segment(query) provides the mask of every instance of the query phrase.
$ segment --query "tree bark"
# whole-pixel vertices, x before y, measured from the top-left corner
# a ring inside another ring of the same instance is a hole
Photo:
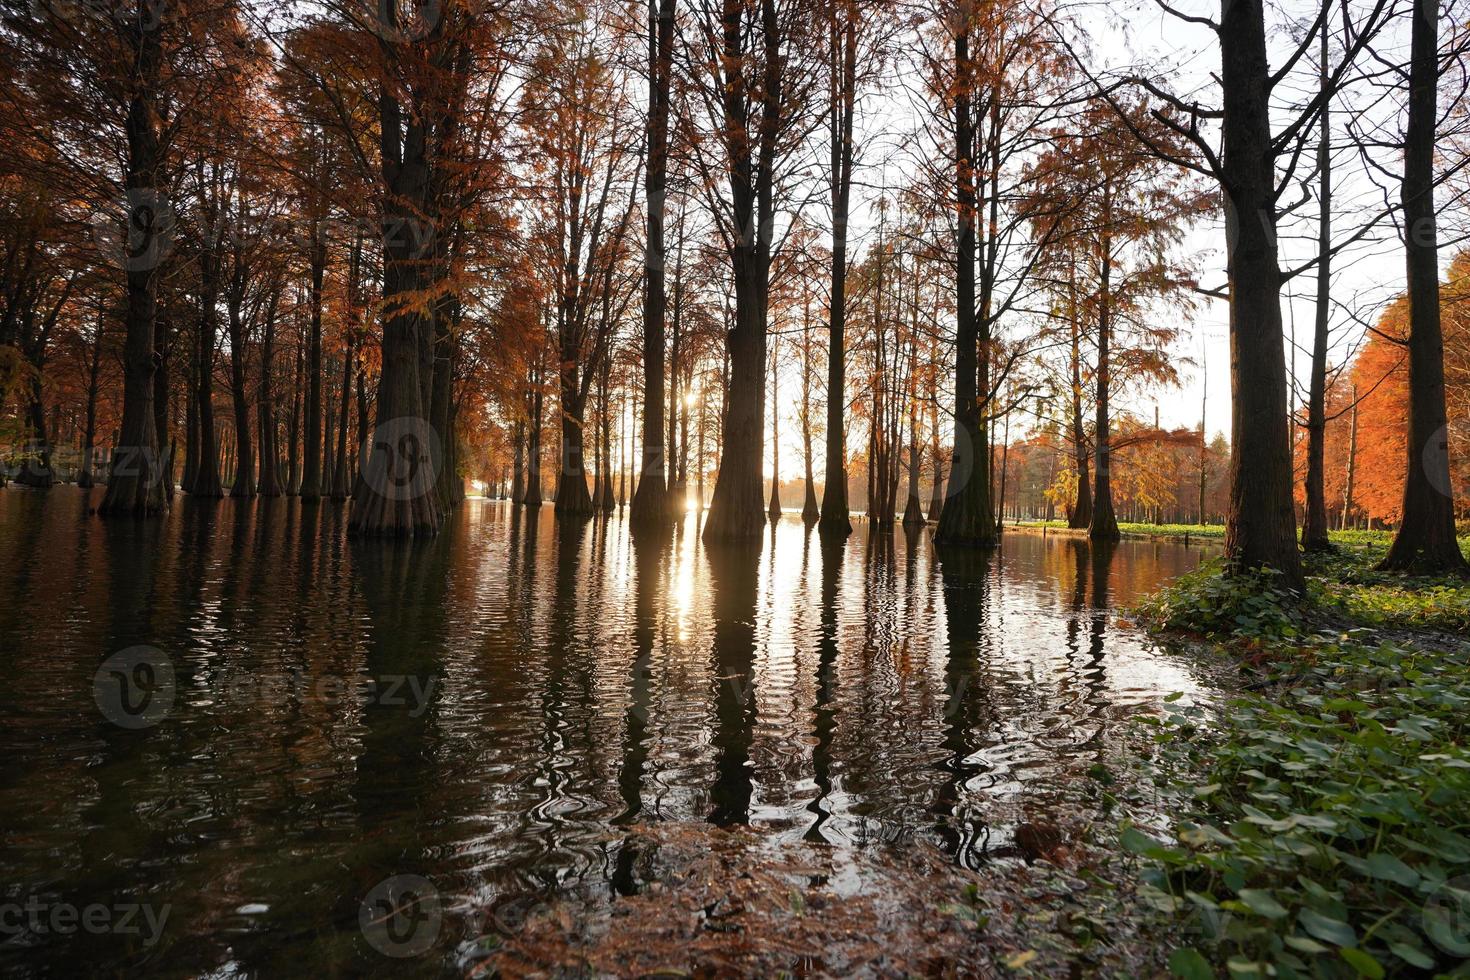
[[[525,494],[525,422],[518,420],[512,426],[513,472],[510,498],[512,503],[519,504],[523,502]]]
[[[1221,30],[1223,108],[1221,180],[1225,198],[1230,292],[1230,331],[1232,351],[1232,440],[1229,478],[1230,502],[1225,543],[1228,566],[1234,573],[1267,567],[1278,572],[1287,588],[1302,590],[1304,583],[1297,543],[1292,487],[1293,483],[1276,230],[1274,154],[1269,109],[1270,87],[1262,0],[1233,0],[1222,9]]]
[[[235,474],[231,490],[231,497],[250,497],[255,495],[251,420],[247,388],[248,384],[246,358],[248,345],[247,326],[242,315],[243,289],[237,284],[232,284],[227,306],[231,353],[230,357],[232,401],[236,436],[237,452]]]
[[[274,343],[275,321],[280,293],[278,286],[273,286],[267,302],[262,330],[260,381],[258,387],[258,403],[257,418],[259,438],[257,493],[266,497],[280,497],[282,490],[279,474],[279,459],[271,377],[274,366]]]
[[[998,543],[990,497],[990,453],[986,429],[981,420],[978,393],[980,357],[988,358],[989,350],[980,350],[980,333],[977,323],[975,270],[976,264],[976,190],[974,160],[974,121],[972,117],[972,67],[970,63],[968,25],[963,25],[954,38],[956,81],[954,124],[956,160],[957,220],[955,422],[954,444],[945,503],[936,529],[935,543],[989,547]]]
[[[1074,272],[1069,278],[1071,333],[1072,437],[1077,481],[1074,503],[1069,516],[1068,527],[1074,529],[1090,528],[1093,503],[1090,466],[1082,408],[1081,341],[1081,322],[1076,293]]]
[[[908,496],[902,522],[905,527],[919,527],[925,523],[920,495],[921,452],[918,434],[917,398],[911,398],[910,427],[910,448],[908,470]]]
[[[733,244],[732,259],[735,300],[735,323],[727,338],[730,372],[720,466],[702,536],[706,542],[759,536],[768,519],[762,498],[762,463],[768,300],[774,212],[774,171],[782,101],[780,39],[775,0],[760,0],[761,78],[758,88],[760,111],[754,140],[749,130],[751,101],[745,66],[743,16],[745,8],[741,0],[724,0],[725,85],[722,100],[733,226],[740,230]]]
[[[327,255],[327,247],[320,220],[312,221],[309,249],[310,286],[309,291],[309,331],[307,340],[304,418],[303,467],[299,493],[303,500],[318,500],[322,494],[322,327],[323,289]],[[389,357],[385,348],[384,359],[385,365]]]
[[[845,7],[847,22],[839,28],[835,18],[829,29],[830,82],[829,116],[830,174],[833,222],[829,306],[829,329],[826,450],[824,485],[819,527],[824,533],[851,534],[845,448],[845,346],[847,243],[853,160],[853,124],[856,84],[856,11]]]
[[[99,514],[113,516],[147,516],[159,514],[165,507],[157,429],[153,413],[157,287],[164,250],[165,221],[157,190],[163,162],[158,129],[162,120],[156,106],[161,55],[161,41],[145,10],[144,0],[137,0],[139,16],[124,29],[132,49],[135,87],[129,103],[125,127],[127,147],[125,183],[128,211],[124,236],[127,242],[123,415],[104,498],[98,509]]]
[[[219,293],[219,261],[213,243],[206,243],[200,253],[200,305],[195,340],[193,381],[196,405],[197,451],[192,481],[186,488],[192,497],[217,498],[223,496],[220,468],[219,436],[215,420],[213,398],[213,372],[217,331],[216,322]]]
[[[100,370],[105,318],[99,306],[88,371],[87,399],[81,473],[78,478],[78,487],[91,488],[95,485],[94,472],[96,410],[99,391]]]
[[[382,294],[385,321],[374,431],[360,463],[362,477],[352,501],[348,532],[366,536],[409,537],[437,534],[441,518],[434,489],[434,441],[439,438],[428,421],[432,390],[432,316],[421,311],[424,295],[436,295],[437,201],[430,199],[429,125],[421,113],[405,114],[395,96],[383,87],[378,98],[382,180],[386,190],[382,234]]]
[[[665,380],[664,376],[666,303],[664,269],[666,254],[664,235],[669,120],[674,38],[675,0],[659,0],[656,13],[653,0],[649,0],[649,57],[650,71],[648,161],[645,177],[646,246],[644,271],[643,350],[644,385],[640,472],[629,509],[629,521],[635,526],[662,526],[670,522],[673,516],[665,474],[664,418]]]
[[[544,364],[545,351],[538,351],[534,374],[534,385],[531,400],[531,411],[527,441],[527,457],[526,486],[523,501],[526,506],[539,508],[543,502],[541,476]]]
[[[298,496],[300,484],[300,428],[302,395],[301,390],[304,356],[303,340],[298,322],[297,338],[292,390],[292,405],[288,428],[286,491],[287,496]]]
[[[1470,570],[1456,540],[1447,425],[1434,196],[1434,169],[1438,67],[1438,3],[1417,3],[1412,21],[1409,106],[1405,145],[1405,167],[1401,193],[1405,232],[1409,311],[1408,364],[1409,386],[1407,461],[1401,521],[1381,569],[1429,574],[1470,574]]]
[[[1111,466],[1110,411],[1112,307],[1111,284],[1112,256],[1112,236],[1105,230],[1101,236],[1099,246],[1099,305],[1096,378],[1095,461],[1095,484],[1089,538],[1095,541],[1115,541],[1121,538],[1114,507],[1111,485]],[[1103,193],[1104,223],[1111,221],[1111,187],[1105,185]]]
[[[771,489],[768,508],[768,516],[771,521],[777,521],[781,518],[782,512],[779,491],[780,480],[779,457],[779,396],[777,387],[778,383],[778,341],[772,343],[771,359],[772,411],[772,426],[771,430],[773,443],[772,454],[773,465]]]
[[[1331,550],[1324,484],[1326,414],[1326,375],[1330,318],[1331,246],[1331,202],[1332,198],[1329,106],[1323,104],[1318,152],[1319,202],[1317,291],[1309,385],[1307,431],[1308,439],[1305,487],[1305,509],[1302,537],[1303,549],[1310,552]],[[1329,31],[1324,21],[1320,42],[1320,59],[1321,97],[1327,99],[1329,82]]]

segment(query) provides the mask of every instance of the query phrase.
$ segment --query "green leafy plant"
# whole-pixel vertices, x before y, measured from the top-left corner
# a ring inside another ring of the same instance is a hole
[[[1368,977],[1408,974],[1469,974],[1470,927],[1470,647],[1404,629],[1453,624],[1470,592],[1465,583],[1403,579],[1373,572],[1372,548],[1312,560],[1307,600],[1292,598],[1267,575],[1224,577],[1216,564],[1184,578],[1143,604],[1140,613],[1157,627],[1208,636],[1230,651],[1250,653],[1247,691],[1217,708],[1171,706],[1166,717],[1145,719],[1154,727],[1156,779],[1182,801],[1175,841],[1160,841],[1126,826],[1120,844],[1146,861],[1147,896],[1180,918],[1193,935],[1169,957],[1170,972],[1183,977],[1212,976],[1221,965],[1231,976]]]
[[[1296,599],[1279,581],[1279,575],[1273,570],[1256,570],[1235,575],[1224,575],[1222,561],[1215,558],[1144,601],[1137,609],[1143,618],[1165,629],[1207,636],[1252,640],[1295,637],[1301,628],[1301,618]]]

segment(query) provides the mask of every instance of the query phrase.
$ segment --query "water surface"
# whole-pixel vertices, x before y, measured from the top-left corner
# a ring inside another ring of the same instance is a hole
[[[1199,694],[1209,684],[1190,663],[1151,646],[1116,610],[1198,564],[1200,549],[1146,540],[1099,549],[1073,538],[1013,532],[995,554],[934,549],[928,533],[856,534],[832,547],[789,515],[753,547],[706,549],[694,514],[663,541],[635,543],[619,515],[569,527],[502,502],[467,500],[436,540],[411,544],[349,541],[341,503],[176,501],[168,518],[142,523],[91,518],[83,491],[61,486],[46,494],[0,490],[0,622],[6,682],[0,689],[0,906],[167,910],[161,929],[80,928],[66,935],[0,924],[0,968],[31,974],[145,968],[166,975],[461,973],[472,963],[475,940],[551,894],[613,895],[637,888],[626,829],[644,820],[753,824],[775,835],[851,848],[925,838],[967,867],[1012,854],[1015,826],[1084,808],[1096,795],[1081,774],[1108,754],[1132,713],[1176,691]],[[383,882],[407,874],[430,881],[442,908],[431,949],[410,958],[385,959],[360,928],[361,903]]]

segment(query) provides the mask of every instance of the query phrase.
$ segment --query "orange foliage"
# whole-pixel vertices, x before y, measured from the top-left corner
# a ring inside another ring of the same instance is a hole
[[[1405,349],[1397,342],[1407,331],[1407,303],[1402,296],[1389,307],[1353,364],[1350,381],[1359,394],[1356,478],[1353,499],[1365,517],[1390,524],[1399,520],[1407,452],[1408,372]],[[1450,422],[1449,447],[1457,516],[1470,513],[1470,251],[1457,256],[1441,289],[1447,396]],[[1328,412],[1343,411],[1329,426],[1327,448],[1327,499],[1340,505],[1346,471],[1351,418],[1350,392],[1333,391],[1333,399],[1343,406]]]

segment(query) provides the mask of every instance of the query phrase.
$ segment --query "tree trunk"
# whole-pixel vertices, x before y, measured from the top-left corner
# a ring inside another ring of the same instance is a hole
[[[619,403],[618,470],[617,503],[620,512],[627,500],[627,469],[626,464],[627,438],[626,411],[621,400]]]
[[[457,467],[453,388],[455,347],[461,309],[457,300],[446,294],[435,307],[432,323],[422,326],[433,332],[432,388],[426,405],[430,429],[436,436],[430,443],[437,508],[441,516],[458,503],[462,493]]]
[[[771,521],[777,521],[781,518],[782,509],[779,492],[780,479],[779,458],[779,405],[778,382],[778,350],[779,340],[772,343],[771,358],[772,412],[772,436],[773,444],[772,453],[773,465],[771,489],[768,510],[768,516]]]
[[[327,258],[327,248],[320,221],[313,221],[309,249],[310,279],[309,302],[309,332],[307,340],[304,436],[302,455],[304,463],[299,492],[302,500],[318,500],[322,492],[322,320],[324,278]],[[388,360],[385,337],[384,362]]]
[[[727,338],[731,375],[722,427],[723,445],[720,466],[702,536],[707,542],[758,537],[767,519],[762,498],[762,462],[768,301],[773,228],[776,139],[780,128],[781,74],[776,0],[760,0],[761,80],[757,90],[761,107],[756,139],[749,138],[750,113],[741,36],[741,0],[724,0],[726,76],[723,104],[724,125],[747,130],[725,137],[730,157],[728,171],[734,226],[747,231],[737,237],[731,254],[735,297],[735,323]]]
[[[46,421],[41,372],[38,365],[26,383],[26,403],[25,414],[29,436],[26,452],[16,480],[18,484],[40,489],[48,488],[54,483],[54,475],[51,465],[51,449]]]
[[[165,505],[156,421],[153,416],[155,358],[156,296],[166,229],[157,189],[163,163],[158,130],[162,118],[156,107],[161,46],[157,30],[150,28],[140,0],[138,19],[128,29],[136,86],[130,101],[125,125],[127,144],[125,184],[128,212],[125,216],[126,264],[126,335],[124,357],[123,413],[117,446],[113,455],[106,493],[98,511],[104,515],[148,516],[160,513]]]
[[[433,315],[422,311],[424,298],[439,296],[438,269],[438,199],[431,195],[430,124],[422,111],[408,114],[385,88],[378,99],[382,179],[386,191],[382,233],[382,302],[385,320],[374,432],[364,445],[367,458],[360,461],[361,480],[352,499],[349,533],[368,536],[406,537],[437,534],[441,516],[434,488],[439,438],[429,420],[433,380]],[[314,302],[314,331],[319,362],[319,302]],[[314,274],[313,291],[319,293],[319,282]],[[319,265],[325,266],[324,250]]]
[[[292,408],[288,426],[287,469],[286,492],[288,496],[298,496],[300,484],[300,429],[302,396],[301,387],[304,358],[304,349],[298,323],[296,351],[292,390]]]
[[[936,530],[935,543],[989,547],[998,542],[990,496],[989,445],[978,402],[979,357],[989,358],[989,350],[979,350],[975,288],[976,242],[975,234],[976,188],[973,166],[974,140],[968,25],[963,26],[955,36],[956,98],[954,113],[956,161],[957,219],[955,423],[954,444],[945,503]]]
[[[200,258],[201,296],[195,343],[193,376],[197,424],[197,452],[192,482],[186,488],[192,497],[217,498],[223,496],[220,468],[219,435],[215,421],[213,398],[213,371],[217,333],[216,320],[219,291],[218,280],[218,258],[212,245],[206,243]]]
[[[331,490],[334,499],[343,500],[348,498],[353,489],[348,457],[348,435],[353,379],[359,374],[357,370],[358,350],[360,344],[359,291],[362,278],[363,237],[360,231],[355,238],[349,261],[349,273],[347,289],[348,315],[339,408],[336,457]]]
[[[920,497],[921,452],[918,435],[917,399],[913,399],[911,403],[912,407],[910,415],[910,448],[908,470],[908,496],[902,522],[905,527],[919,527],[925,523]]]
[[[187,375],[185,379],[185,454],[182,478],[182,485],[186,490],[193,485],[199,453],[198,401],[195,395],[195,385],[193,378],[195,371],[195,361],[192,351],[187,361]],[[155,405],[166,398],[166,385],[158,383],[156,371],[155,376]],[[160,447],[164,444],[163,427],[161,423],[156,426]]]
[[[581,372],[583,351],[580,339],[581,331],[573,329],[572,323],[576,314],[571,308],[574,301],[569,297],[564,297],[558,311],[559,403],[561,438],[554,510],[557,515],[583,517],[593,514],[594,505],[588,491],[585,455],[587,397],[583,389]],[[594,450],[596,445],[596,431],[592,435]]]
[[[527,443],[527,460],[526,487],[523,500],[526,506],[539,508],[543,501],[541,477],[543,397],[543,379],[544,351],[538,351],[534,375],[534,388],[531,400],[532,406]]]
[[[853,124],[856,82],[856,11],[846,9],[847,21],[840,31],[835,19],[829,31],[830,83],[829,113],[830,169],[833,226],[830,281],[826,453],[824,484],[819,529],[826,533],[851,534],[844,438],[846,404],[845,383],[846,256],[853,158]]]
[[[1097,340],[1095,446],[1095,487],[1089,536],[1093,541],[1118,541],[1121,537],[1115,513],[1111,487],[1110,393],[1111,373],[1110,359],[1112,302],[1111,290],[1112,235],[1104,230],[1100,241],[1099,312]],[[1105,184],[1103,193],[1104,221],[1111,220],[1111,187]]]
[[[1092,522],[1093,500],[1091,482],[1091,473],[1082,408],[1081,345],[1081,323],[1075,288],[1075,273],[1069,277],[1071,329],[1072,436],[1077,482],[1075,497],[1068,523],[1069,528],[1078,529],[1089,528]]]
[[[331,387],[332,372],[335,365],[333,359],[325,358],[323,366],[323,378],[322,399],[324,428],[322,442],[321,472],[322,476],[320,491],[320,498],[330,497],[332,476],[334,468],[334,444],[335,424],[331,409],[333,394]]]
[[[1438,4],[1417,4],[1412,22],[1409,110],[1405,142],[1405,166],[1401,195],[1404,218],[1409,310],[1408,365],[1409,402],[1406,474],[1400,525],[1380,569],[1432,574],[1470,572],[1456,538],[1447,426],[1434,193],[1434,168],[1438,65]]]
[[[231,349],[231,386],[237,450],[236,469],[231,491],[231,497],[254,497],[254,459],[252,454],[251,423],[247,387],[247,375],[246,358],[248,341],[240,305],[244,297],[232,291],[228,308]]]
[[[1356,384],[1351,391],[1352,402],[1348,455],[1346,466],[1343,508],[1340,527],[1345,530],[1350,527],[1351,514],[1354,508],[1354,501],[1358,431],[1358,401]]]
[[[706,540],[747,537],[759,534],[767,519],[762,493],[762,448],[764,425],[765,309],[765,270],[755,244],[738,244],[735,257],[736,324],[728,337],[731,371],[725,418],[722,428],[724,436],[719,468],[703,534]]]
[[[664,376],[666,303],[664,273],[665,255],[664,227],[671,83],[673,68],[675,0],[658,0],[656,17],[652,0],[649,4],[649,51],[650,83],[648,123],[648,163],[645,175],[646,247],[644,272],[643,349],[644,383],[640,473],[629,510],[629,520],[636,526],[663,526],[673,518],[665,475],[664,418],[665,380]]]
[[[1330,316],[1331,236],[1331,202],[1332,198],[1329,107],[1325,103],[1322,109],[1318,162],[1320,184],[1319,201],[1317,292],[1309,386],[1307,430],[1308,439],[1304,521],[1302,531],[1302,545],[1305,551],[1325,551],[1331,549],[1324,484],[1326,414],[1326,377]],[[1329,31],[1324,21],[1320,42],[1320,59],[1321,97],[1327,99],[1329,83]]]
[[[157,444],[160,451],[160,477],[165,498],[171,505],[175,489],[173,476],[175,447],[169,431],[174,405],[171,400],[169,366],[172,347],[171,328],[167,319],[160,313],[155,329],[155,358],[153,410]]]
[[[95,485],[94,468],[96,415],[97,402],[99,391],[100,369],[105,318],[99,307],[88,372],[87,398],[81,472],[78,478],[78,487],[91,488]]]
[[[278,307],[279,289],[273,289],[268,301],[263,326],[261,353],[261,372],[258,390],[259,405],[258,412],[259,438],[258,494],[267,497],[279,497],[282,492],[279,470],[280,463],[277,442],[276,422],[273,401],[272,374],[274,367],[274,346],[275,320]]]
[[[510,500],[515,504],[519,504],[523,502],[526,490],[525,483],[525,422],[517,420],[512,426],[513,471]]]
[[[1230,501],[1225,544],[1228,566],[1236,572],[1267,567],[1280,573],[1284,586],[1298,590],[1305,586],[1296,539],[1291,455],[1276,232],[1274,153],[1269,111],[1270,90],[1262,0],[1234,0],[1223,8],[1221,27],[1223,110],[1222,188],[1225,196],[1230,290],[1230,332],[1232,347],[1232,438],[1229,482]]]
[[[359,355],[355,380],[357,419],[354,442],[354,461],[351,469],[352,475],[352,495],[355,497],[363,492],[363,455],[371,432],[370,409],[370,402],[367,385],[367,370],[363,358]],[[359,344],[363,341],[360,335]]]
[[[354,333],[349,330],[344,354],[336,439],[336,447],[331,492],[333,499],[346,500],[349,495],[348,459],[347,455],[353,372],[356,350]]]

